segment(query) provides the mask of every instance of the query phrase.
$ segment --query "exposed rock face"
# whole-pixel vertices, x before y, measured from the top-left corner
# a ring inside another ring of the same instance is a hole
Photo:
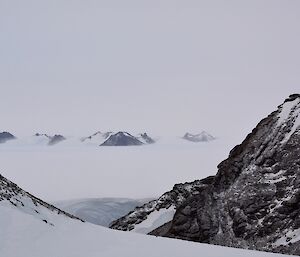
[[[8,132],[1,132],[0,135],[0,143],[4,143],[10,140],[16,139],[16,137],[10,133]]]
[[[103,143],[99,146],[127,146],[138,145],[142,145],[143,143],[137,139],[137,138],[126,132],[119,132],[117,133],[112,135]]]
[[[176,184],[171,191],[167,192],[157,199],[149,202],[140,207],[135,208],[135,209],[125,216],[113,222],[110,227],[114,229],[126,231],[130,231],[135,229],[136,225],[140,224],[148,218],[150,214],[155,211],[159,211],[163,209],[168,209],[174,207],[176,208],[182,204],[186,198],[198,193],[209,185],[213,181],[213,177],[209,177],[202,180],[197,180],[193,182],[189,183],[180,184]]]
[[[202,133],[196,134],[186,133],[183,137],[183,139],[193,142],[208,142],[216,139],[214,138],[216,137],[214,137],[208,133],[204,131],[200,132]]]
[[[178,207],[172,222],[153,233],[158,235],[214,244],[294,254],[300,255],[300,95],[294,94],[289,97],[277,110],[261,121],[258,125],[246,138],[242,143],[234,148],[227,159],[218,165],[218,171],[212,183],[190,196]]]
[[[15,207],[22,211],[32,215],[44,222],[50,225],[54,225],[48,217],[50,216],[46,214],[51,213],[68,217],[74,219],[80,220],[80,219],[57,208],[39,199],[27,192],[23,190],[15,184],[4,177],[0,174],[0,204],[3,205],[7,204]]]

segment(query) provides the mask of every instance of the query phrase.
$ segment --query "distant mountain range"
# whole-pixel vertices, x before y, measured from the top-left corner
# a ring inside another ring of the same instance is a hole
[[[114,132],[110,131],[106,132],[97,131],[91,135],[71,141],[76,144],[81,144],[99,146],[137,146],[144,145],[153,144],[158,141],[146,133],[139,133],[135,135],[129,133],[125,131]],[[60,134],[50,135],[43,133],[37,133],[31,137],[24,140],[23,138],[17,138],[9,132],[2,132],[0,135],[0,143],[6,143],[14,139],[19,139],[26,145],[46,145],[50,146],[58,144],[64,141],[69,142],[71,138],[68,138]],[[196,142],[194,143],[205,142],[210,142],[216,138],[204,131],[200,132],[202,133],[196,134],[187,133],[181,138],[187,141]],[[16,140],[14,145],[19,145],[16,143],[20,140]]]
[[[183,137],[183,139],[193,142],[207,142],[217,139],[205,131],[200,132],[202,133],[196,134],[186,133]]]
[[[37,133],[36,132],[35,137],[40,137],[45,138],[48,143],[46,144],[50,145],[54,145],[61,142],[62,141],[66,140],[65,136],[59,135],[50,136],[46,134],[41,134]]]

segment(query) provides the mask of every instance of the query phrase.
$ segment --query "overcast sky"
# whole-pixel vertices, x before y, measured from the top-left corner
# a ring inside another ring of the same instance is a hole
[[[36,132],[61,133],[68,135],[86,135],[98,130],[113,130],[148,131],[154,135],[173,134],[180,135],[186,131],[195,132],[206,130],[219,137],[234,135],[244,137],[258,121],[272,111],[291,93],[300,92],[300,0],[261,0],[237,1],[226,0],[188,1],[102,0],[35,0],[0,0],[0,104],[1,130],[9,130],[17,135],[30,135]]]

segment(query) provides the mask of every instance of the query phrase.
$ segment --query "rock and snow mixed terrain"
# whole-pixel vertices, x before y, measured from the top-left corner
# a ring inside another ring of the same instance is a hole
[[[234,148],[227,159],[218,165],[218,173],[203,187],[199,187],[176,208],[176,212],[172,220],[154,231],[150,234],[221,245],[300,255],[300,193],[299,189],[300,181],[300,95],[294,94],[289,97],[277,110],[261,121],[242,143]],[[129,221],[122,224],[113,228],[128,230],[131,226],[130,214],[118,220]],[[147,221],[147,215],[143,215],[141,219]]]
[[[219,247],[211,247],[211,246],[177,240],[158,238],[131,233],[127,233],[108,229],[103,227],[83,222],[72,216],[36,198],[30,194],[25,192],[16,185],[1,176],[0,181],[0,256],[11,257],[62,257],[80,257],[84,256],[95,257],[103,256],[108,257],[125,257],[140,256],[151,257],[170,256],[175,257],[188,256],[193,257],[199,256],[199,251],[206,256],[216,257],[225,256],[237,257],[242,255],[246,257],[265,257],[270,255],[262,252],[248,251]],[[284,255],[271,255],[280,257]]]
[[[110,136],[105,142],[100,145],[101,146],[130,146],[139,145],[143,145],[143,142],[142,142],[132,135],[126,132],[118,132],[118,133],[111,135]]]
[[[175,213],[175,209],[178,207],[190,196],[198,193],[198,191],[210,184],[212,179],[213,178],[209,177],[202,180],[197,180],[193,182],[189,183],[180,184],[176,184],[171,191],[167,192],[160,197],[156,200],[153,200],[147,203],[142,206],[136,208],[132,211],[123,217],[114,221],[110,226],[111,228],[119,230],[128,231],[132,231],[147,234],[159,227],[172,220]],[[149,227],[149,223],[151,224]]]
[[[81,138],[81,142],[92,145],[96,145],[98,146],[103,143],[105,142],[105,140],[109,138],[113,133],[114,132],[104,132],[98,131],[93,134],[87,137],[85,137]]]
[[[183,139],[193,142],[207,142],[217,139],[205,131],[200,132],[202,133],[196,134],[186,133],[183,137]]]
[[[33,141],[36,143],[34,144],[39,144],[54,145],[59,143],[65,140],[67,139],[65,137],[61,135],[57,135],[51,136],[47,134],[45,134],[35,133]]]
[[[0,135],[0,143],[5,143],[10,140],[16,139],[16,137],[10,133],[8,132],[1,132]]]

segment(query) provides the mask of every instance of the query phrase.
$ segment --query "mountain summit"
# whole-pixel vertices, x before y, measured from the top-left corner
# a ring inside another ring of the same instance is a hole
[[[1,132],[0,135],[0,143],[4,143],[10,140],[16,139],[16,137],[10,133],[8,132]]]
[[[143,143],[135,137],[130,134],[126,132],[118,132],[118,133],[111,135],[105,142],[100,145],[103,146],[126,146],[139,145],[143,145]]]

